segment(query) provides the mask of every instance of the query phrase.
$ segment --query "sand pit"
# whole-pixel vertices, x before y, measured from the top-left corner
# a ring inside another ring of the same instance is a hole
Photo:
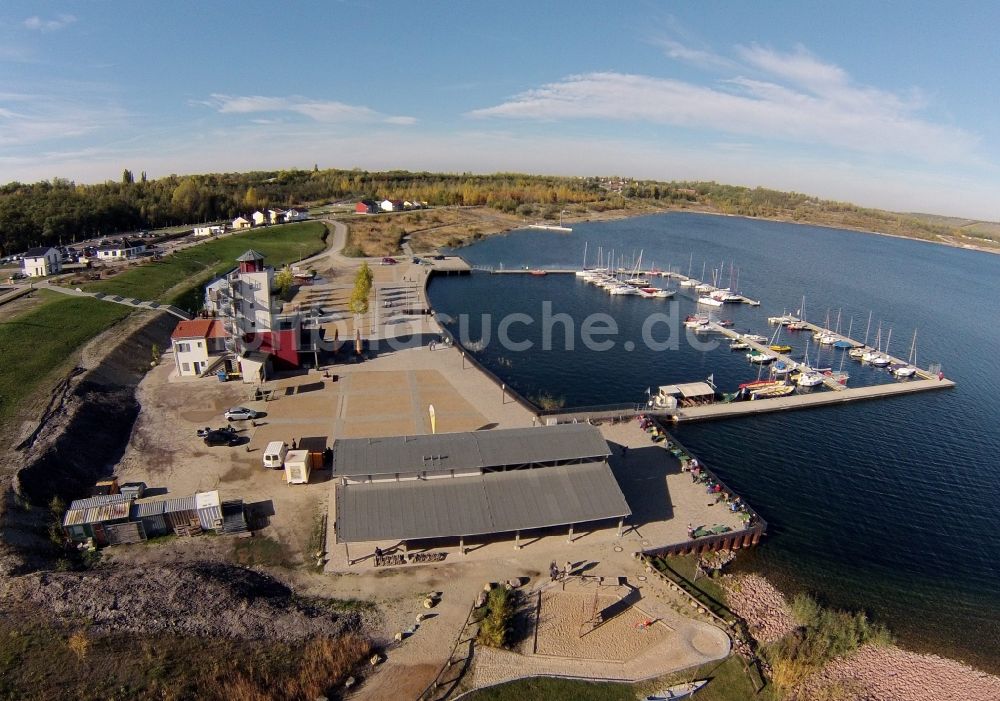
[[[591,617],[594,601],[594,591],[567,592],[556,590],[542,592],[541,602],[536,630],[535,654],[573,658],[617,662],[624,662],[665,640],[672,632],[662,621],[644,627],[643,622],[656,619],[637,606],[633,605],[582,637],[581,632],[589,629],[587,622]],[[598,595],[598,611],[618,602],[617,590],[612,589],[608,595]]]

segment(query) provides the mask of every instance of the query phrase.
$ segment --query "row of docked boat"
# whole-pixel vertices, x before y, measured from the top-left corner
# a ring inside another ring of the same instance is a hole
[[[631,270],[626,270],[620,267],[616,268],[610,263],[614,260],[613,252],[609,253],[607,266],[588,269],[586,265],[586,258],[587,252],[585,243],[584,256],[584,269],[576,273],[577,277],[604,290],[612,295],[619,296],[623,295],[636,296],[649,299],[669,299],[675,295],[674,291],[653,286],[645,274],[639,272],[642,258],[642,251]]]
[[[653,286],[648,279],[643,276],[633,275],[626,277],[611,273],[602,269],[592,269],[584,272],[580,277],[585,281],[598,287],[613,295],[628,295],[651,299],[668,299],[674,296],[676,292]]]

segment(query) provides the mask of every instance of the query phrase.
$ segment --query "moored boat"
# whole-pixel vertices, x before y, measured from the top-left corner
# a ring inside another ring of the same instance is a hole
[[[787,353],[791,351],[792,347],[788,345],[776,344],[769,346],[769,349],[775,352],[780,353]]]
[[[697,303],[708,306],[716,306],[720,307],[723,306],[724,302],[711,297],[703,296],[698,298]]]
[[[777,359],[776,356],[771,355],[754,350],[747,354],[746,355],[747,359],[752,363],[763,364],[770,363]]]
[[[698,690],[708,683],[708,680],[699,680],[675,685],[663,690],[656,692],[645,697],[644,701],[670,701],[688,698]]]

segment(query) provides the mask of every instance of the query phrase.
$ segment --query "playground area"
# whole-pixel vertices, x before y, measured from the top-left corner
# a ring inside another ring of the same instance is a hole
[[[534,638],[534,654],[541,655],[614,662],[624,662],[657,645],[669,637],[674,630],[657,617],[643,610],[637,603],[640,598],[637,590],[624,585],[604,584],[597,581],[573,578],[564,591],[560,586],[540,592]]]

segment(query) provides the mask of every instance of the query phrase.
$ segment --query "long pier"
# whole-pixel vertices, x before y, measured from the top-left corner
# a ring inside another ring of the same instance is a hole
[[[955,387],[953,380],[943,379],[932,379],[912,380],[905,382],[844,389],[838,392],[821,392],[783,397],[759,399],[751,401],[720,403],[703,406],[679,409],[671,417],[674,422],[682,422],[729,418],[771,412],[793,410],[844,403],[852,401],[881,398],[937,389],[946,389]]]

